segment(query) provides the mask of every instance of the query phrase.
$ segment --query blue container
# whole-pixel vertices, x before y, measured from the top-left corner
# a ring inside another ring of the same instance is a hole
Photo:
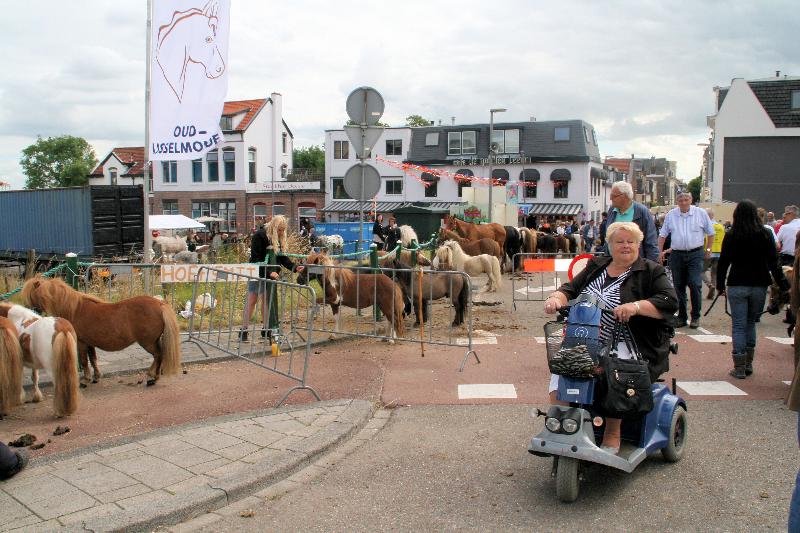
[[[360,222],[331,222],[329,223],[318,223],[314,225],[316,236],[340,235],[344,241],[343,253],[353,253],[358,251],[359,231]],[[367,250],[372,240],[372,229],[373,223],[369,222],[365,222],[361,239],[361,250]]]

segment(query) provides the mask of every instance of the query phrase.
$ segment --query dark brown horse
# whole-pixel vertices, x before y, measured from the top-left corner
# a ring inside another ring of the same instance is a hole
[[[426,270],[422,271],[412,270],[408,265],[396,260],[387,265],[392,271],[384,273],[388,276],[393,276],[396,282],[401,288],[405,301],[412,301],[416,317],[415,326],[420,324],[420,314],[423,322],[428,322],[428,302],[442,298],[449,297],[455,311],[452,327],[462,325],[469,300],[469,289],[462,275]],[[420,304],[422,308],[420,313]]]
[[[438,240],[439,245],[448,240],[453,240],[459,243],[465,253],[471,256],[477,256],[483,254],[488,254],[497,257],[499,261],[503,261],[503,251],[499,244],[494,239],[484,238],[474,241],[461,237],[460,235],[446,228],[440,228]]]
[[[307,283],[309,279],[316,279],[323,288],[325,295],[324,303],[330,305],[336,321],[336,331],[340,331],[340,305],[360,310],[377,304],[388,320],[391,328],[390,344],[397,335],[404,336],[403,309],[403,297],[400,287],[383,274],[358,273],[344,268],[337,268],[333,261],[324,253],[312,253],[307,257],[306,267],[298,277],[298,283]]]
[[[41,310],[50,315],[67,319],[73,326],[78,338],[78,349],[86,378],[89,374],[87,348],[94,347],[107,351],[120,351],[134,343],[138,344],[153,356],[153,362],[147,372],[147,385],[154,385],[161,375],[174,375],[180,371],[181,363],[179,327],[174,312],[168,304],[150,296],[136,296],[112,304],[99,298],[76,291],[59,279],[36,277],[27,281],[23,287],[22,296],[28,307]],[[99,369],[95,368],[95,378],[99,377]]]
[[[489,238],[495,240],[501,249],[504,249],[506,237],[506,230],[502,225],[497,223],[479,224],[469,223],[461,220],[452,215],[445,218],[447,228],[458,233],[463,237],[473,241],[483,238]]]

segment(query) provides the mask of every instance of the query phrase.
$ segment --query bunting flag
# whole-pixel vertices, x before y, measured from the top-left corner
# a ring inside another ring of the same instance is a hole
[[[227,91],[230,0],[154,0],[151,35],[151,67],[149,125],[150,138],[149,159],[156,161],[197,159],[223,141],[223,135],[219,123]]]
[[[443,177],[463,182],[466,181],[474,183],[481,183],[487,185],[491,184],[496,185],[505,185],[501,180],[486,178],[475,176],[468,176],[461,174],[449,172],[443,169],[426,167],[425,166],[399,162],[386,159],[380,156],[376,155],[376,160],[400,170],[406,175],[421,183],[426,187],[432,184],[424,180],[415,173],[421,174],[425,173],[442,178]]]

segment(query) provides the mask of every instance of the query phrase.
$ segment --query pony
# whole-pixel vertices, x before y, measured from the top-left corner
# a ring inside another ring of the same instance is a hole
[[[381,266],[387,266],[388,263],[395,259],[395,254],[390,253],[392,251],[378,250],[378,259]],[[431,266],[431,261],[420,251],[416,251],[416,264],[422,266]],[[412,251],[404,248],[401,252],[400,262],[401,261],[406,264],[410,264]]]
[[[406,225],[399,226],[402,246],[406,248],[411,247],[413,241],[420,243],[419,239],[415,231],[411,226]]]
[[[462,236],[471,240],[477,240],[484,237],[494,239],[503,248],[505,243],[506,235],[504,227],[497,223],[479,224],[475,224],[463,221],[452,215],[445,218],[446,228],[455,231]]]
[[[154,239],[151,252],[153,257],[160,258],[163,260],[171,259],[173,255],[188,250],[188,244],[185,236],[181,237],[177,237],[159,236]]]
[[[494,239],[484,238],[475,241],[471,241],[460,236],[456,233],[446,228],[440,228],[438,242],[440,245],[446,241],[451,240],[459,243],[465,253],[471,256],[477,256],[483,254],[488,254],[497,257],[500,262],[503,258],[503,251]]]
[[[175,315],[168,303],[149,296],[138,296],[111,303],[94,296],[81,293],[73,289],[61,280],[56,278],[50,279],[37,276],[28,280],[23,286],[22,297],[29,307],[42,310],[48,314],[69,320],[77,333],[79,353],[87,381],[89,377],[87,348],[97,348],[107,351],[120,351],[135,342],[153,356],[153,362],[147,371],[147,386],[154,385],[161,375],[173,375],[179,373],[181,366],[180,339],[179,327]],[[100,377],[100,370],[93,363],[95,380]]]
[[[555,235],[545,232],[538,232],[537,237],[537,252],[545,254],[556,254],[558,251],[558,243]]]
[[[356,309],[362,309],[376,304],[387,318],[391,330],[388,335],[390,344],[394,344],[394,337],[404,335],[403,310],[403,295],[399,286],[383,274],[373,274],[354,272],[346,269],[336,268],[334,263],[325,253],[319,252],[310,254],[307,258],[305,267],[298,276],[298,283],[307,284],[309,279],[316,279],[324,289],[324,303],[330,305],[336,321],[336,331],[340,331],[340,305]]]
[[[225,69],[225,63],[215,41],[219,24],[217,15],[219,8],[218,3],[212,0],[207,3],[203,9],[193,8],[183,11],[174,11],[169,22],[159,27],[155,49],[156,60],[165,79],[180,104],[183,100],[188,64],[200,64],[204,69],[206,78],[215,79],[222,75]]]
[[[330,235],[321,235],[316,238],[316,243],[318,247],[323,248],[335,254],[341,252],[343,248],[344,244],[344,240],[341,236],[336,234]]]
[[[488,276],[486,290],[490,292],[496,291],[501,287],[502,283],[500,264],[496,257],[486,254],[473,257],[466,255],[458,243],[454,241],[447,241],[437,249],[436,255],[439,265],[448,264],[452,270],[465,272],[471,276],[486,273]]]
[[[423,323],[428,321],[428,302],[442,298],[449,297],[455,310],[452,326],[458,326],[464,323],[464,316],[469,300],[469,289],[464,278],[460,275],[434,271],[422,271],[421,282],[419,281],[418,270],[412,270],[410,266],[394,258],[394,260],[386,266],[394,270],[384,272],[385,276],[393,277],[402,290],[404,299],[407,303],[406,310],[407,315],[412,304],[414,309],[416,318],[415,326],[419,326],[421,317]],[[422,305],[422,309],[420,314],[420,301]]]
[[[12,409],[24,402],[24,394],[22,386],[22,369],[23,363],[22,349],[19,342],[17,330],[13,322],[6,317],[0,316],[0,416],[9,414]]]
[[[522,249],[524,253],[528,253],[531,254],[536,253],[537,247],[537,240],[538,236],[537,232],[530,229],[526,227],[521,227],[523,228],[518,228],[523,238],[523,245]]]
[[[29,309],[19,305],[0,304],[0,316],[5,317],[13,323],[22,349],[22,359],[24,366],[31,368],[31,377],[33,384],[33,401],[37,403],[42,400],[42,394],[38,384],[39,380],[38,371],[44,368],[52,378],[54,386],[54,412],[57,417],[72,415],[77,409],[80,402],[79,381],[77,363],[77,336],[71,323],[63,318],[53,317],[42,317]]]
[[[506,236],[504,250],[505,255],[507,255],[509,261],[513,260],[514,256],[522,251],[522,248],[524,243],[523,236],[518,228],[510,226],[504,226]],[[515,271],[520,266],[521,258],[517,258],[516,264],[511,263],[511,272]]]

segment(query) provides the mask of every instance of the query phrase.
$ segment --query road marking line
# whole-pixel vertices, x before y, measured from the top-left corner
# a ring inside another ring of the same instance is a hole
[[[459,399],[477,399],[500,398],[517,399],[516,389],[513,384],[458,384],[458,395]]]
[[[791,386],[792,381],[783,381],[781,382],[788,386]]]
[[[687,336],[699,342],[706,343],[729,343],[733,340],[730,336],[722,335],[689,335]]]
[[[545,337],[537,337],[539,336],[535,337],[534,338],[538,344],[545,344],[546,342],[546,341]]]
[[[702,333],[708,335],[712,335],[712,332],[704,328],[700,327],[696,328]]]
[[[791,345],[793,342],[793,338],[791,337],[766,337],[766,339],[768,339],[777,343],[787,345]]]
[[[729,395],[734,396],[747,395],[747,393],[726,381],[678,381],[676,385],[689,395],[725,396]]]
[[[497,344],[496,334],[483,330],[474,330],[472,338],[472,344]],[[456,338],[456,344],[464,346],[469,345],[469,338]]]

